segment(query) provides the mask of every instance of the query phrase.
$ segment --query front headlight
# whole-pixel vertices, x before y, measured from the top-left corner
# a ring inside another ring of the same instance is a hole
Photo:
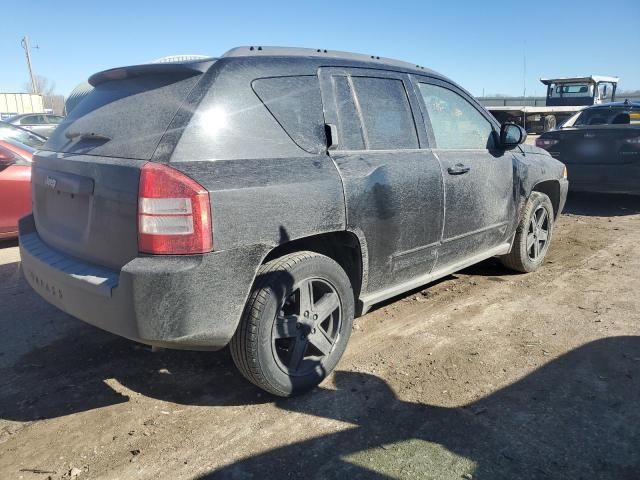
[[[563,179],[567,179],[568,177],[568,172],[566,166],[565,166],[563,170]]]

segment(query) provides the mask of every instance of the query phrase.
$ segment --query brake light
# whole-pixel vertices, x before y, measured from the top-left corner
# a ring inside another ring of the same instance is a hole
[[[558,139],[548,138],[544,138],[538,137],[535,141],[536,146],[545,149],[547,149],[557,144],[559,141]]]
[[[155,163],[146,163],[142,169],[139,183],[138,204],[138,243],[140,252],[156,254],[197,254],[212,251],[212,227],[209,194],[207,190],[188,176],[166,165]]]

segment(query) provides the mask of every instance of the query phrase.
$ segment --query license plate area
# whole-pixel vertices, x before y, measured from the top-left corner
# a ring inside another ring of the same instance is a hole
[[[53,235],[69,240],[81,240],[87,237],[89,230],[89,219],[91,208],[92,196],[85,194],[75,194],[49,188],[36,186],[36,200],[39,206],[36,218],[36,222],[39,230],[44,230]]]

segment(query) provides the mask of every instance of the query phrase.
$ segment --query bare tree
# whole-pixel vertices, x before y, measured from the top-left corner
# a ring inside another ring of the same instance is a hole
[[[38,93],[42,95],[53,95],[55,92],[56,83],[45,76],[40,75],[36,75],[36,81],[38,89]],[[34,94],[31,82],[25,82],[22,87],[27,91]]]

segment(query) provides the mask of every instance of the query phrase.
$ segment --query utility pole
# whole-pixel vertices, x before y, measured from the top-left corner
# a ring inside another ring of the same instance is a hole
[[[39,94],[39,89],[36,77],[35,76],[33,70],[31,58],[31,54],[28,36],[22,38],[21,44],[24,49],[26,54],[27,64],[29,72],[32,88],[32,93]]]

